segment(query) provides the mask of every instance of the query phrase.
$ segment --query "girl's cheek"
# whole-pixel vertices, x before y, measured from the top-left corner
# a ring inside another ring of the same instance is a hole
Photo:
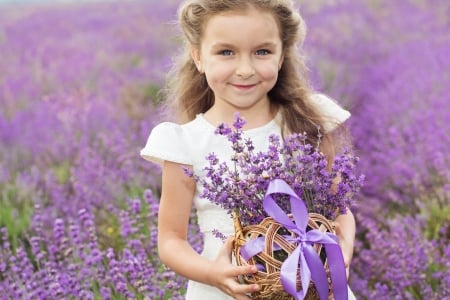
[[[264,78],[268,80],[271,79],[277,78],[278,74],[278,66],[271,66],[266,68],[261,72],[261,73]]]

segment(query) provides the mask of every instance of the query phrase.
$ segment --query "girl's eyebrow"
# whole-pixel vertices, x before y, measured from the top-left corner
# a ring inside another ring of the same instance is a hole
[[[276,43],[272,42],[265,42],[261,44],[256,47],[257,48],[274,48],[276,47]]]
[[[213,44],[211,48],[214,49],[233,48],[235,47],[235,46],[231,44],[227,43],[222,43],[218,42],[220,43]]]
[[[212,45],[212,49],[217,49],[230,48],[234,48],[237,46],[232,44],[226,43],[219,43],[221,42]],[[259,44],[255,47],[253,48],[274,48],[276,47],[276,43],[272,42],[266,42]]]

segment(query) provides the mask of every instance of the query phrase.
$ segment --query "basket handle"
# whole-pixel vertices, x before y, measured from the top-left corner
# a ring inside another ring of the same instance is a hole
[[[240,221],[239,215],[235,212],[237,211],[233,211],[232,214],[233,221],[235,233],[235,237],[234,242],[238,244],[236,245],[242,246],[246,242],[244,237],[242,225]]]

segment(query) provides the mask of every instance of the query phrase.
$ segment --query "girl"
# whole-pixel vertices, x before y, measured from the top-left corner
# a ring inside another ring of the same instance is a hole
[[[256,149],[266,150],[269,135],[274,134],[282,135],[288,132],[306,132],[312,145],[318,142],[317,125],[323,127],[322,150],[332,160],[335,149],[332,136],[341,123],[349,117],[349,113],[325,96],[312,93],[308,85],[304,67],[298,54],[297,44],[304,38],[305,30],[301,17],[297,14],[290,0],[195,0],[186,2],[179,8],[179,18],[186,42],[184,55],[174,69],[168,86],[171,93],[169,99],[174,99],[179,116],[179,123],[163,122],[153,129],[141,154],[146,159],[162,164],[162,187],[158,223],[158,249],[162,262],[179,274],[190,279],[185,299],[199,300],[204,299],[252,299],[247,295],[259,289],[258,285],[240,284],[237,279],[239,275],[257,272],[255,266],[234,266],[231,260],[232,238],[224,243],[211,232],[218,228],[222,233],[233,235],[232,218],[223,210],[205,199],[199,197],[201,187],[185,174],[182,167],[190,168],[198,175],[207,163],[205,157],[213,151],[222,162],[230,157],[231,150],[225,137],[214,134],[215,127],[223,122],[233,124],[235,111],[246,120],[245,135],[253,139]],[[337,232],[347,268],[352,257],[355,228],[354,216],[350,212],[337,218]],[[187,242],[187,229],[192,206],[196,207],[200,229],[204,236],[204,251],[199,255]]]

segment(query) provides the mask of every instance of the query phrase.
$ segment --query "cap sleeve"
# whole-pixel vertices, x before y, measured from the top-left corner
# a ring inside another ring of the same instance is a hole
[[[345,122],[351,115],[350,112],[344,109],[333,99],[323,94],[315,94],[311,97],[314,105],[322,114],[325,118],[324,127],[325,131],[329,132],[334,130],[341,124]]]
[[[167,122],[163,122],[153,128],[148,138],[145,147],[140,152],[141,157],[149,161],[154,162],[160,165],[165,161],[169,161],[184,164],[192,164],[188,154],[188,144],[184,135],[182,127],[178,124]]]

